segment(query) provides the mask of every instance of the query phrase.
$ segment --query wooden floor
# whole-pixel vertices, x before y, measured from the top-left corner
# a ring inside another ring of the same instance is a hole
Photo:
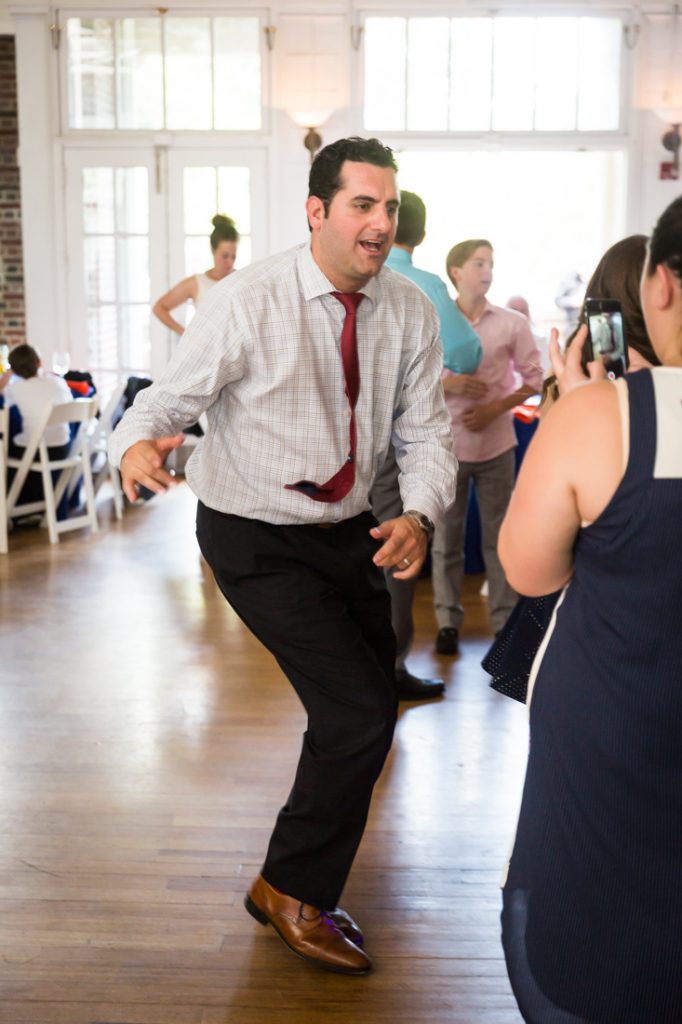
[[[103,529],[97,537],[72,532],[51,548],[41,530],[24,528],[10,536],[10,554],[0,559],[0,1020],[4,1024],[502,1024],[521,1021],[509,988],[499,941],[499,881],[515,823],[527,747],[526,709],[490,690],[478,663],[488,643],[479,576],[467,579],[467,619],[462,654],[455,660],[433,654],[434,628],[429,583],[420,582],[413,671],[447,678],[445,700],[402,707],[392,754],[375,793],[371,819],[342,903],[361,922],[376,970],[362,980],[327,974],[294,957],[269,929],[259,927],[242,909],[243,894],[261,860],[276,812],[289,790],[305,721],[295,697],[276,666],[223,602],[199,557],[193,534],[194,500],[185,485],[143,507],[127,510],[122,524],[107,520],[108,504],[99,505]]]

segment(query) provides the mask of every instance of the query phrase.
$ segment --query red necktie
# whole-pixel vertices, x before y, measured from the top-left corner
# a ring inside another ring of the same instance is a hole
[[[349,454],[341,469],[324,484],[319,485],[311,481],[303,480],[291,485],[285,485],[286,489],[293,489],[305,494],[314,500],[329,503],[339,501],[349,493],[355,483],[356,429],[354,411],[358,396],[360,385],[356,330],[356,314],[357,308],[364,297],[362,293],[350,293],[332,292],[331,294],[342,303],[346,311],[341,337],[341,353],[345,383],[345,390],[351,410]]]

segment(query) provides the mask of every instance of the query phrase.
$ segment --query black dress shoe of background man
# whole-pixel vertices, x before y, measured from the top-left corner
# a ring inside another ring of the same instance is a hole
[[[458,629],[451,627],[440,628],[436,638],[435,647],[437,653],[445,655],[454,655],[458,653],[459,645],[459,634]]]
[[[406,668],[396,670],[397,691],[399,700],[423,700],[443,696],[445,685],[441,679],[422,679],[411,674]]]
[[[329,916],[315,907],[283,894],[269,884],[259,875],[252,884],[244,901],[247,911],[262,925],[271,924],[285,944],[296,954],[319,967],[334,972],[355,975],[365,975],[372,967],[371,960],[363,951],[346,937]]]

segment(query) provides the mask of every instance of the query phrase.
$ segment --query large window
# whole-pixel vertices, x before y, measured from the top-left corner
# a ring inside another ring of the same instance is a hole
[[[69,18],[67,22],[68,126],[73,129],[259,130],[262,125],[262,85],[260,20],[257,16],[181,17],[168,14],[162,17],[116,18]]]
[[[624,150],[567,151],[534,149],[503,150],[465,149],[450,151],[424,148],[415,146],[397,154],[401,187],[421,195],[427,208],[426,238],[415,254],[415,263],[446,278],[446,255],[453,245],[468,238],[486,238],[493,244],[495,255],[494,280],[489,296],[492,303],[503,306],[511,295],[522,295],[528,300],[535,325],[546,336],[552,326],[566,327],[566,314],[556,301],[569,281],[576,281],[575,292],[583,290],[605,249],[626,234],[626,184],[627,162]]]
[[[365,130],[449,132],[614,131],[620,127],[620,100],[622,25],[619,18],[581,17],[368,17],[365,23],[364,104]]]

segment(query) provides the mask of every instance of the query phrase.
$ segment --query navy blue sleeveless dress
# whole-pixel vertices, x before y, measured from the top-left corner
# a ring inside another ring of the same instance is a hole
[[[682,368],[659,368],[629,375],[630,451],[626,473],[609,505],[593,524],[579,531],[575,551],[575,575],[567,589],[536,678],[530,710],[531,743],[519,823],[505,887],[505,907],[520,896],[524,910],[526,963],[546,1009],[525,1017],[537,1024],[574,1020],[600,1024],[682,1024]]]

